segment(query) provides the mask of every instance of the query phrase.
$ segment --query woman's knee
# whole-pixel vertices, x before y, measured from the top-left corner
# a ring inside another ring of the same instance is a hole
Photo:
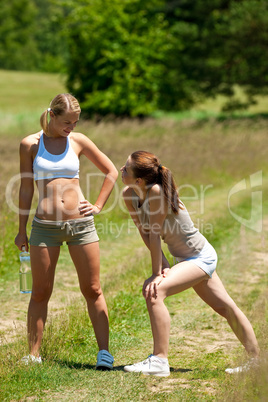
[[[52,293],[53,287],[48,286],[46,287],[36,287],[36,288],[33,286],[31,297],[31,299],[38,303],[44,302],[48,302],[50,298]]]
[[[101,287],[99,283],[94,284],[82,285],[80,287],[82,293],[85,298],[85,299],[89,300],[90,299],[95,300],[101,296],[102,295],[102,291]]]
[[[149,298],[146,299],[147,306],[148,308],[152,308],[159,305],[163,303],[165,298],[163,294],[158,292],[157,297],[153,297]]]
[[[216,306],[213,306],[214,311],[216,312],[223,317],[227,319],[229,319],[233,314],[234,316],[234,311],[236,307],[235,303],[233,302],[229,303],[223,303]]]

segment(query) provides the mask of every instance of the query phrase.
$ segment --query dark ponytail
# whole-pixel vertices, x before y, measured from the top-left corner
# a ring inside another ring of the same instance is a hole
[[[177,213],[178,215],[180,206],[178,190],[177,189],[172,173],[167,167],[160,165],[159,172],[159,178],[158,183],[162,186],[165,197],[167,200],[172,210],[176,215]]]
[[[181,207],[180,204],[178,191],[171,171],[166,167],[161,165],[159,160],[154,154],[144,151],[136,151],[130,155],[131,161],[131,166],[133,173],[136,178],[140,178],[144,179],[147,185],[151,186],[155,184],[160,184],[163,190],[166,199],[170,207],[175,214],[178,214]]]

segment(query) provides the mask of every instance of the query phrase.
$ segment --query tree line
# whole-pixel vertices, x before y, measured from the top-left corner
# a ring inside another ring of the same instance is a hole
[[[83,108],[87,115],[143,116],[158,110],[177,111],[187,109],[203,98],[212,97],[221,94],[229,96],[230,100],[225,106],[226,110],[244,108],[253,103],[255,95],[268,94],[268,0],[152,0],[148,1],[140,0],[12,0],[2,1],[0,12],[0,68],[5,69],[54,72],[60,72],[66,75],[66,86],[80,101]],[[247,96],[243,102],[233,97],[235,84],[241,86]]]

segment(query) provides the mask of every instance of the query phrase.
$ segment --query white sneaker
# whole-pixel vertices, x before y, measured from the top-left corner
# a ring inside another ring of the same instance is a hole
[[[24,356],[21,360],[21,362],[27,365],[33,363],[42,364],[42,361],[41,356],[37,357],[30,354],[26,356]]]
[[[165,377],[170,375],[170,370],[169,365],[167,360],[166,362],[151,354],[147,359],[141,362],[130,365],[125,366],[124,369],[127,372],[138,372],[142,373],[146,375],[153,375],[158,376]]]
[[[249,370],[258,368],[259,366],[259,359],[257,358],[251,358],[249,361],[242,365],[235,368],[228,368],[224,371],[227,373],[232,374],[244,372],[248,372]]]

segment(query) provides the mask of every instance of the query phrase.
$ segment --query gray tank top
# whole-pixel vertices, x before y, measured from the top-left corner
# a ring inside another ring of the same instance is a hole
[[[170,252],[173,256],[182,259],[191,257],[199,253],[205,245],[206,239],[194,225],[186,208],[182,202],[183,209],[180,209],[178,215],[174,214],[172,210],[170,209],[166,217],[160,234],[162,239],[167,245]],[[133,190],[132,197],[132,204],[137,214],[141,224],[144,229],[149,228],[149,217],[150,213],[148,196],[149,194],[149,190],[141,207],[139,204],[139,198]]]

